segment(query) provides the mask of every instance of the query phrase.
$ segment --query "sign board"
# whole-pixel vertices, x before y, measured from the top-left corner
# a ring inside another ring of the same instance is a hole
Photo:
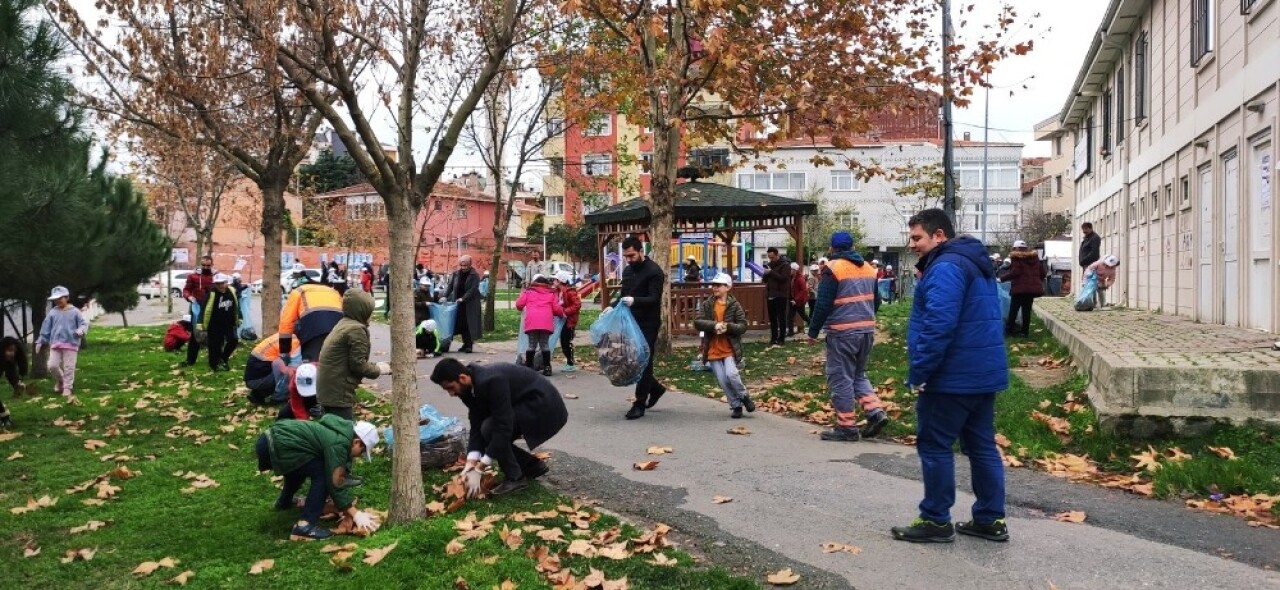
[[[1272,192],[1272,169],[1271,154],[1263,154],[1260,159],[1259,174],[1259,182],[1261,209],[1267,209],[1271,206]]]
[[[190,254],[188,248],[173,248],[171,252],[172,261],[176,264],[188,264],[190,261]]]
[[[1091,138],[1091,120],[1081,131],[1076,139],[1073,164],[1074,172],[1074,179],[1078,180],[1090,171],[1091,159],[1091,147],[1092,143]]]
[[[247,260],[242,256],[238,256],[235,263],[233,268],[233,272],[239,272],[244,270],[247,265]]]

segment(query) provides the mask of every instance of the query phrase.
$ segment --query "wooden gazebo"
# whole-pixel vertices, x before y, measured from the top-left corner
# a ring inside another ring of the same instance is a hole
[[[803,217],[816,213],[816,203],[721,185],[694,181],[677,185],[673,230],[679,234],[701,233],[713,235],[732,251],[733,243],[744,233],[758,230],[785,229],[796,243],[798,260],[804,260]],[[650,204],[647,200],[636,198],[585,215],[585,221],[598,229],[598,249],[603,253],[607,244],[630,235],[644,236],[647,241],[652,241]],[[698,305],[712,293],[704,283],[669,282],[666,291],[671,297],[671,333],[676,334],[697,334],[692,324]],[[733,294],[747,311],[750,329],[768,329],[766,290],[761,282],[735,284]],[[611,302],[610,292],[617,287],[617,280],[608,278],[602,267],[601,278],[602,302]],[[658,238],[670,240],[672,236]]]

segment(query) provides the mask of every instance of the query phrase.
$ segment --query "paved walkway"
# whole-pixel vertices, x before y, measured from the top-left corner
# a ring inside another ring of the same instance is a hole
[[[600,500],[603,506],[634,518],[671,523],[686,546],[732,567],[755,574],[790,566],[803,576],[800,588],[1042,589],[1054,584],[1060,588],[1280,588],[1280,574],[1260,568],[1280,568],[1280,533],[1252,528],[1231,518],[1188,511],[1178,505],[1064,481],[1024,469],[1009,472],[1011,543],[999,544],[963,537],[952,545],[920,546],[890,540],[888,528],[909,522],[922,492],[914,449],[891,443],[825,443],[812,434],[813,425],[760,412],[743,420],[729,420],[727,405],[699,396],[670,393],[643,420],[624,421],[629,390],[613,387],[599,374],[583,371],[551,378],[568,395],[569,425],[544,447],[554,453],[548,483],[568,493]],[[426,379],[435,360],[418,362],[421,398],[449,414],[464,415],[463,407]],[[477,354],[459,356],[465,361],[500,362],[512,358],[515,343],[477,344]],[[1090,517],[1084,525],[1055,522],[1046,516],[1064,510],[1084,510]],[[389,349],[388,326],[372,326],[374,353],[384,355]],[[844,543],[862,548],[861,554],[822,553],[822,542]],[[960,492],[954,517],[965,520],[972,496]],[[649,445],[673,446],[675,453],[656,457],[644,454]],[[633,462],[653,459],[661,462],[654,471],[634,471]],[[751,435],[730,435],[727,428],[746,425]],[[734,498],[727,504],[712,503],[714,495]],[[961,469],[962,489],[968,490],[966,469]],[[381,379],[379,388],[390,389],[390,378]]]

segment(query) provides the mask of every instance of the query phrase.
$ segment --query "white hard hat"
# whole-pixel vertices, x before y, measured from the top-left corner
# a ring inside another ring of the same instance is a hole
[[[191,322],[192,320],[192,315],[190,314],[184,314],[181,319],[182,321],[187,322]]]
[[[435,320],[431,319],[427,319],[419,324],[419,329],[428,332],[434,332],[437,326]]]
[[[555,274],[555,280],[567,284],[571,282],[572,278],[571,274],[568,271],[562,270]]]
[[[378,443],[377,427],[366,421],[360,421],[355,423],[353,430],[355,435],[361,440],[365,448],[365,456],[367,461],[372,461],[371,451]]]
[[[295,384],[300,396],[305,397],[315,397],[317,393],[317,369],[315,363],[305,363],[298,367],[295,374]]]
[[[718,284],[727,286],[732,288],[732,279],[728,274],[724,273],[719,273],[710,281],[712,285],[713,284]]]

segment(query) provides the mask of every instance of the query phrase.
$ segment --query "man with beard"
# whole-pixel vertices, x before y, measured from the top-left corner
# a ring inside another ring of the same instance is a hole
[[[445,301],[457,302],[457,317],[454,332],[454,336],[460,336],[463,342],[463,346],[457,350],[461,353],[473,353],[473,342],[481,337],[482,331],[479,284],[479,277],[472,267],[472,258],[468,255],[464,255],[459,258],[457,270],[450,281],[445,294]],[[450,343],[447,339],[443,346],[443,352],[448,352]]]
[[[660,266],[645,255],[641,241],[633,236],[624,239],[622,243],[623,256],[627,263],[623,271],[619,297],[614,303],[629,306],[649,347],[650,353],[642,378],[636,385],[633,405],[626,415],[626,419],[632,420],[644,417],[646,408],[652,408],[667,390],[653,375],[656,339],[661,325],[661,303],[666,277]]]

